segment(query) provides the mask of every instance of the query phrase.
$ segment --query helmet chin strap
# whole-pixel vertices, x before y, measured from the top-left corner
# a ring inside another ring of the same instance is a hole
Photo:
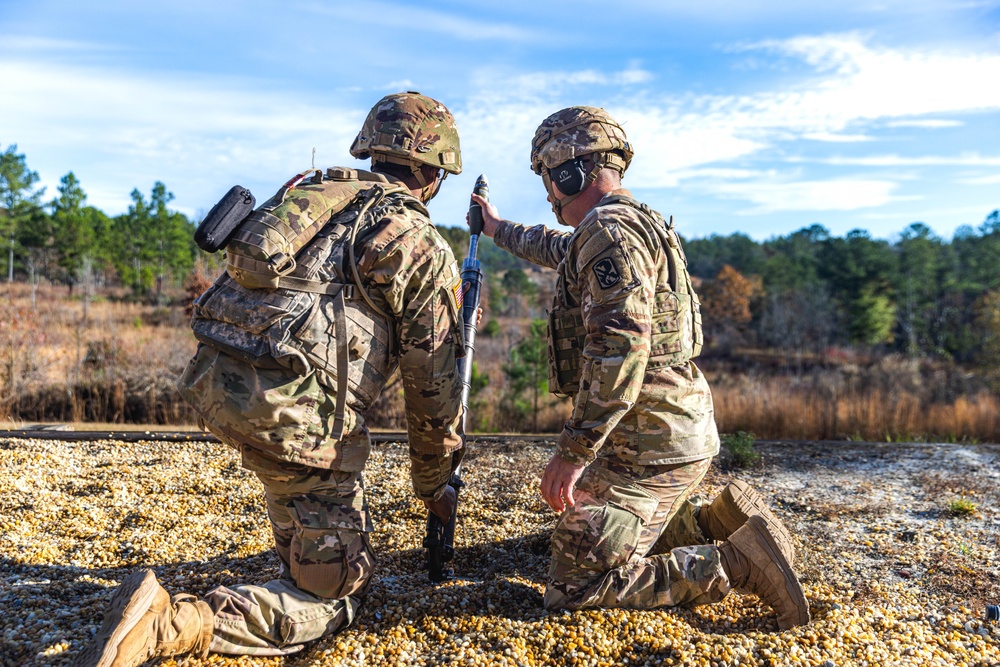
[[[379,155],[373,159],[377,161],[402,165],[409,168],[412,175],[420,187],[420,199],[422,203],[426,203],[435,197],[448,174],[447,170],[439,170],[443,175],[437,179],[435,184],[429,184],[422,170],[422,165],[412,161],[385,155]]]
[[[438,194],[442,185],[448,174],[446,170],[439,170],[438,174],[444,174],[438,177],[433,185],[427,183],[422,170],[421,165],[411,164],[411,171],[415,179],[421,187],[421,201],[426,204]]]
[[[428,192],[428,184],[424,176],[420,164],[411,164],[410,167],[411,173],[421,187],[421,194],[420,198],[422,202],[429,201]]]

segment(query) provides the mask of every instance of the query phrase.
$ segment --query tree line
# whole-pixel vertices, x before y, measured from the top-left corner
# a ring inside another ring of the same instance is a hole
[[[174,197],[162,182],[155,182],[148,199],[137,188],[131,191],[131,202],[126,213],[112,217],[86,203],[86,193],[73,171],[61,178],[55,198],[45,199],[45,188],[38,187],[39,175],[28,167],[25,156],[18,153],[16,145],[10,145],[0,156],[0,248],[7,246],[0,254],[0,263],[8,280],[23,276],[35,284],[40,277],[67,285],[71,293],[75,285],[123,285],[138,296],[161,297],[165,286],[183,281],[191,272],[199,251],[193,240],[194,224],[184,215],[167,207]]]
[[[818,223],[759,243],[741,232],[686,241],[690,272],[698,279],[707,336],[716,349],[744,345],[814,353],[838,346],[864,347],[971,362],[1000,363],[1000,211],[992,211],[978,227],[960,226],[951,240],[942,239],[923,223],[913,223],[893,240],[876,239],[860,228],[838,238]],[[72,171],[62,177],[55,197],[46,200],[37,175],[13,144],[0,154],[0,266],[9,281],[16,275],[36,282],[40,277],[67,285],[123,285],[139,296],[160,297],[165,286],[180,283],[190,275],[201,252],[193,242],[194,222],[168,207],[174,196],[158,181],[148,196],[133,188],[127,212],[113,217],[86,203],[86,192]],[[480,258],[487,270],[490,307],[495,313],[513,317],[542,317],[551,295],[552,276],[503,251],[484,236],[480,245]],[[461,261],[468,249],[467,229],[439,228]]]
[[[837,238],[819,223],[760,243],[741,232],[684,241],[690,271],[701,296],[705,330],[711,349],[723,350],[746,346],[804,353],[821,353],[839,347],[937,357],[962,362],[1000,363],[1000,211],[992,211],[978,227],[960,226],[950,241],[937,236],[925,223],[912,223],[893,240],[877,239],[859,228]],[[541,317],[551,297],[551,279],[530,270],[531,265],[514,258],[483,238],[479,256],[487,270],[490,303],[502,315]],[[455,228],[444,234],[460,259],[468,246],[468,231]]]
[[[816,352],[831,346],[851,346],[968,362],[1000,360],[1000,211],[992,211],[978,227],[959,226],[950,242],[936,235],[924,223],[914,222],[893,240],[876,239],[860,228],[838,238],[817,224],[760,243],[740,233],[692,240],[685,245],[692,274],[703,279],[703,296],[706,327],[723,342]]]

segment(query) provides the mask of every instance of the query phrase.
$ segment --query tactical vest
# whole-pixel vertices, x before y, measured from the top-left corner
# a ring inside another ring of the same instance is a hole
[[[647,367],[653,369],[681,365],[701,354],[703,339],[700,303],[694,291],[687,267],[687,260],[671,219],[668,224],[659,213],[628,197],[618,195],[604,199],[599,206],[623,204],[633,207],[648,221],[666,255],[667,273],[664,280],[658,278],[652,306],[651,352]],[[568,265],[565,259],[559,264],[556,291],[548,325],[549,363],[549,391],[570,397],[579,391],[580,379],[586,335],[581,306],[568,291]]]
[[[288,182],[275,196],[250,215],[227,246],[227,271],[195,302],[192,326],[196,339],[258,368],[289,370],[303,376],[315,370],[320,383],[336,393],[336,413],[331,439],[343,438],[346,404],[360,412],[368,409],[380,393],[397,363],[394,347],[393,318],[379,307],[363,289],[354,258],[354,243],[360,228],[391,210],[408,207],[428,216],[427,209],[401,186],[391,184],[380,174],[346,169],[331,169],[302,185],[302,178]]]

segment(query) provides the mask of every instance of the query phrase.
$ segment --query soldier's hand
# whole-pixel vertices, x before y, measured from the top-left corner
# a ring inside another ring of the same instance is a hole
[[[445,486],[444,492],[438,500],[432,501],[423,501],[427,510],[433,513],[445,524],[450,522],[452,514],[455,508],[457,497],[455,489],[449,484]]]
[[[541,494],[552,509],[560,513],[575,504],[573,493],[576,483],[584,471],[585,466],[567,462],[556,453],[552,457],[543,474],[541,484]]]
[[[471,196],[472,200],[479,204],[482,208],[483,224],[483,233],[491,238],[493,237],[499,222],[502,219],[495,205],[478,195],[474,193]],[[468,213],[465,219],[468,225]]]

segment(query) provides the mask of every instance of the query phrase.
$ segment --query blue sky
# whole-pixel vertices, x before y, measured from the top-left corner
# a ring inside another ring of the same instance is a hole
[[[919,220],[947,239],[959,225],[977,225],[1000,204],[1000,0],[698,1],[590,2],[347,2],[322,1],[251,2],[0,0],[0,150],[15,143],[52,198],[62,175],[74,171],[91,203],[113,215],[126,210],[133,187],[147,195],[158,179],[176,196],[172,206],[197,220],[235,183],[250,187],[261,201],[293,174],[310,166],[314,147],[316,166],[361,166],[346,151],[370,107],[383,95],[412,88],[441,100],[456,114],[462,138],[464,173],[450,178],[430,209],[438,225],[461,224],[476,175],[485,171],[502,215],[521,222],[555,224],[540,180],[528,168],[529,143],[536,125],[552,111],[578,103],[605,107],[624,125],[637,152],[624,184],[651,206],[674,217],[686,238],[741,231],[761,240],[819,222],[838,236],[858,227],[887,239]]]

